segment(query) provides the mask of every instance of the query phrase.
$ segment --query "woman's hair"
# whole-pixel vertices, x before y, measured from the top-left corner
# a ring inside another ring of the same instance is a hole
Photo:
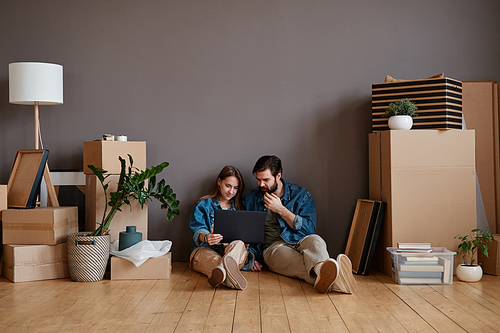
[[[236,167],[230,166],[225,166],[220,172],[218,176],[215,181],[215,183],[213,187],[209,193],[200,198],[197,202],[205,199],[209,199],[218,198],[221,194],[221,192],[218,183],[218,179],[223,180],[228,177],[233,176],[237,178],[239,182],[238,190],[236,194],[231,201],[234,201],[235,207],[238,210],[243,210],[244,208],[242,200],[242,194],[244,191],[244,183],[243,178],[240,172]]]

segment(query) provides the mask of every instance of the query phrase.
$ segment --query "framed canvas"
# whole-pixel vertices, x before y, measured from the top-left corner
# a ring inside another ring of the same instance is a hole
[[[385,208],[385,203],[380,201],[358,199],[345,252],[346,255],[351,259],[353,272],[360,275],[368,275],[370,270],[373,257],[378,237],[383,220],[383,215]]]
[[[8,208],[26,208],[28,209],[35,208],[38,194],[40,190],[40,185],[48,157],[49,151],[45,149],[38,149],[34,150],[17,150],[8,183]]]

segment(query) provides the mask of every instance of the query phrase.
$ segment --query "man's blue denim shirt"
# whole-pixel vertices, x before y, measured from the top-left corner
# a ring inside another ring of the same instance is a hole
[[[280,227],[280,235],[283,240],[290,244],[296,244],[308,235],[316,233],[316,211],[314,201],[312,195],[304,188],[294,184],[286,182],[282,179],[284,187],[284,193],[281,199],[282,204],[296,216],[294,222],[294,228],[290,227],[278,213],[277,216]],[[245,198],[247,210],[262,211],[268,211],[264,206],[264,201],[263,194],[258,187],[248,193]]]
[[[210,233],[213,228],[214,222],[214,211],[222,209],[222,208],[218,199],[204,199],[197,203],[192,210],[190,220],[190,226],[194,243],[191,248],[191,252],[196,248],[200,246],[208,246],[221,255],[223,255],[223,249],[219,246],[215,245],[211,246],[207,243],[201,242],[199,239],[200,234],[205,233]],[[243,268],[243,270],[252,270],[254,259],[253,251],[249,251],[248,261]],[[230,210],[236,210],[234,203],[232,201]]]

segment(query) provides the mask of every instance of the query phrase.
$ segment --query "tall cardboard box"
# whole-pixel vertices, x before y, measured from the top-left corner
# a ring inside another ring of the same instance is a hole
[[[474,129],[476,138],[476,162],[477,174],[486,216],[488,223],[489,229],[492,233],[496,233],[500,231],[500,187],[500,142],[499,115],[498,86],[497,81],[463,81],[463,110],[464,118],[467,129]]]
[[[0,185],[0,222],[2,219],[2,211],[8,209],[7,198],[7,193],[8,195],[7,189],[8,189],[7,185]]]
[[[67,261],[67,254],[66,243],[54,245],[4,245],[3,268],[3,275],[12,282],[21,282],[43,280],[65,278],[70,277]]]
[[[118,211],[111,222],[110,229],[111,243],[119,239],[119,233],[126,230],[126,226],[136,226],[136,231],[142,233],[142,239],[145,240],[148,236],[148,207],[146,204],[141,210],[141,206],[137,200],[133,200],[130,206],[124,204],[121,208],[122,212]],[[105,200],[104,191],[98,178],[94,175],[86,175],[86,200],[85,229],[88,231],[96,230],[98,226],[96,222],[101,222],[105,206]],[[109,200],[109,193],[117,190],[117,184],[119,179],[119,175],[112,175],[108,177],[109,184],[107,191]],[[110,208],[108,205],[108,213]]]
[[[170,279],[171,271],[171,252],[169,252],[160,257],[150,258],[140,266],[136,267],[132,262],[126,259],[115,256],[111,257],[110,280],[143,279]]]
[[[120,174],[121,168],[119,157],[120,155],[127,163],[127,168],[129,165],[129,159],[127,155],[130,154],[133,159],[133,165],[140,170],[144,170],[147,166],[146,161],[146,141],[105,141],[97,140],[95,141],[85,141],[83,145],[83,153],[84,173],[91,175],[93,174],[88,167],[89,164],[101,168],[107,171],[111,174]]]
[[[39,245],[41,244],[52,245],[66,242],[67,234],[78,232],[78,207],[74,206],[70,207],[45,207],[30,209],[8,209],[3,211],[2,232],[3,230],[3,244],[12,244],[23,245],[30,244]]]
[[[493,234],[494,240],[488,244],[489,251],[488,257],[484,256],[478,250],[478,262],[481,266],[485,274],[496,275],[500,275],[500,245],[499,247],[500,239],[500,234]]]
[[[0,272],[1,270],[1,261],[3,249],[3,245],[2,238],[3,240],[2,231],[2,211],[8,208],[7,201],[7,185],[0,185]]]
[[[458,234],[468,234],[476,225],[476,195],[475,158],[475,136],[473,130],[410,130],[408,131],[382,131],[369,134],[369,195],[371,200],[380,200],[387,203],[386,212],[374,259],[374,268],[391,276],[391,256],[385,247],[396,247],[398,242],[429,242],[436,247],[444,247],[453,251],[457,250],[458,242],[454,237]]]

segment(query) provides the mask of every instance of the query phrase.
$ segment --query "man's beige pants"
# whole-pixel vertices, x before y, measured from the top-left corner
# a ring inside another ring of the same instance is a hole
[[[282,275],[299,278],[310,284],[314,284],[316,279],[316,274],[310,270],[318,263],[330,258],[327,250],[327,246],[324,240],[319,235],[314,234],[304,237],[297,245],[291,245],[282,240],[275,242],[263,251],[264,260],[270,270]]]

